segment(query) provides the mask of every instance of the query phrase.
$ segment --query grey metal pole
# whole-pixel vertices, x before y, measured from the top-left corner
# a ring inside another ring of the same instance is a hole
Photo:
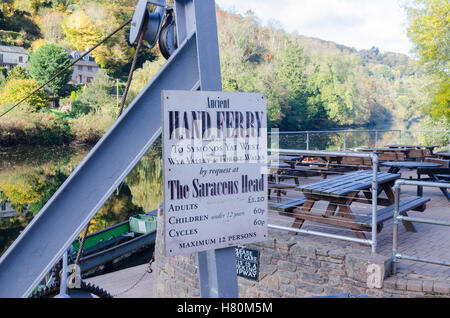
[[[68,296],[67,283],[67,277],[68,279],[67,270],[67,263],[68,255],[67,250],[66,250],[63,255],[62,259],[63,261],[61,278],[60,289],[60,293],[54,298],[70,298],[69,294]]]
[[[346,151],[346,141],[347,141],[346,137],[346,135],[347,137],[346,132],[344,132],[344,151]]]
[[[309,150],[309,132],[306,132],[306,150]]]
[[[433,264],[437,265],[450,266],[450,261],[447,261],[439,259],[435,259],[418,256],[403,254],[397,253],[396,255],[397,259],[404,259],[408,260],[421,262],[426,263]]]
[[[398,183],[396,183],[394,187],[394,192],[395,200],[393,220],[393,238],[392,259],[392,273],[395,274],[397,270],[397,251],[398,231],[398,227],[399,219],[398,221],[399,211],[399,203],[400,191],[400,187]]]
[[[221,91],[222,88],[216,18],[214,1],[193,0],[195,18],[198,59],[198,64],[200,79],[200,86],[201,90],[210,91]],[[238,287],[236,265],[235,246],[226,248],[201,252],[197,253],[201,297],[216,298],[238,298]]]
[[[378,130],[375,130],[375,148],[378,148]]]
[[[450,186],[448,183],[438,182],[430,182],[410,180],[400,179],[395,182],[394,190],[395,202],[393,220],[394,218],[393,237],[392,260],[392,271],[394,275],[397,271],[397,267],[398,259],[403,259],[441,265],[450,266],[450,262],[448,261],[438,259],[434,259],[398,253],[397,249],[398,239],[398,225],[399,221],[406,221],[445,226],[450,226],[450,221],[425,218],[421,218],[399,215],[399,204],[401,188],[401,185],[418,185],[443,188],[441,187],[449,188]]]
[[[372,235],[371,250],[373,254],[375,254],[377,249],[377,208],[378,186],[378,182],[377,178],[378,172],[378,156],[374,154],[373,153],[372,158],[373,175],[372,184],[372,229],[371,237]]]
[[[359,243],[363,244],[370,245],[372,244],[371,240],[365,239],[359,239],[359,238],[340,235],[323,232],[316,231],[305,229],[299,229],[286,226],[284,226],[273,224],[268,224],[269,228],[281,230],[286,231],[306,234],[318,236],[335,239],[339,239],[341,240]]]
[[[410,217],[408,217],[400,215],[397,218],[402,221],[418,222],[421,223],[436,225],[450,226],[450,221],[433,219],[426,218]]]

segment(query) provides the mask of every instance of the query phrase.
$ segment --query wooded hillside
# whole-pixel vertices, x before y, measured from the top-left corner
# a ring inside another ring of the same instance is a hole
[[[390,122],[402,122],[405,129],[425,115],[421,111],[429,104],[430,98],[424,89],[428,81],[427,75],[418,62],[405,55],[391,52],[381,52],[375,47],[360,51],[328,41],[290,34],[277,27],[262,27],[257,18],[250,12],[244,16],[225,12],[218,8],[217,14],[223,85],[223,90],[236,91],[254,91],[265,92],[268,97],[269,126],[285,130],[315,130],[348,127],[370,127],[383,125],[387,129]],[[0,13],[0,44],[25,46],[30,53],[46,42],[56,43],[68,49],[84,50],[96,43],[133,14],[135,0],[6,0]],[[129,27],[124,30],[93,52],[94,59],[111,78],[126,79],[135,49],[127,43]],[[144,49],[140,55],[137,72],[131,91],[131,96],[135,96],[163,61],[157,49]]]

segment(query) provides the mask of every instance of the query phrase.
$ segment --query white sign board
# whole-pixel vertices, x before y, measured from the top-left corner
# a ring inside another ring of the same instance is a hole
[[[199,91],[162,91],[163,121],[164,195],[164,220],[165,254],[168,256],[222,248],[267,240],[267,176],[265,172],[267,160],[267,139],[266,96],[260,93],[215,92]]]

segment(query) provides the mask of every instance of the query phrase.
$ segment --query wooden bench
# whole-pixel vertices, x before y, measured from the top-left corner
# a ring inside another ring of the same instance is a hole
[[[296,208],[300,207],[301,206],[306,202],[306,198],[304,197],[299,197],[297,198],[288,200],[280,203],[272,204],[270,206],[271,209],[278,211],[280,215],[289,216],[292,211]]]
[[[342,161],[340,162],[344,165],[351,165],[359,167],[360,166],[372,166],[372,162],[370,158],[352,157],[343,157]]]
[[[302,177],[306,177],[321,176],[325,179],[328,174],[339,174],[339,172],[327,171],[330,170],[326,167],[321,168],[321,167],[298,166],[294,168],[285,170],[284,174],[279,176],[279,180],[282,181],[286,179],[294,179],[295,184],[299,186],[299,178]]]
[[[423,197],[413,196],[404,199],[399,202],[399,214],[406,215],[406,212],[410,210],[423,211],[425,210],[425,203],[431,199]],[[384,222],[392,218],[394,214],[395,205],[391,205],[377,211],[377,216],[376,220],[377,226],[377,232],[381,231]],[[370,231],[372,224],[372,215],[368,215],[368,216],[357,219],[363,227],[365,227]]]
[[[438,163],[442,165],[442,168],[449,168],[450,166],[450,160],[436,158],[430,157],[426,157],[424,160],[424,162],[429,162]]]
[[[378,159],[381,161],[405,161],[406,157],[405,153],[392,151],[393,152],[383,152],[378,154]]]
[[[356,148],[356,151],[368,152],[372,152],[377,154],[379,161],[405,161],[406,159],[406,155],[405,153],[409,151],[405,149],[378,148]],[[364,160],[368,160],[371,161],[368,158]]]
[[[312,162],[307,165],[297,166],[293,169],[289,170],[291,174],[296,174],[303,176],[315,176],[320,175],[324,179],[326,179],[328,175],[339,175],[349,171],[359,170],[356,166],[350,165],[346,165],[333,163],[329,163],[317,161],[318,162]]]
[[[368,201],[374,200],[371,196],[373,176],[372,171],[360,170],[355,172],[336,177],[332,179],[299,186],[297,190],[302,191],[307,201],[299,208],[294,208],[290,214],[295,220],[292,226],[296,228],[301,228],[305,220],[351,229],[356,237],[366,239],[364,233],[368,228],[366,224],[358,220],[358,215],[353,213],[350,205],[357,200],[358,194],[362,192]],[[395,180],[399,178],[401,174],[397,174],[382,172],[377,172],[376,176],[378,185],[387,196],[387,200],[379,197],[381,191],[377,191],[378,193],[377,197],[378,205],[389,205],[393,212],[394,194],[392,190]],[[417,198],[411,201],[406,201],[402,203],[402,214],[411,209],[417,209],[420,207],[423,212],[425,202],[430,199],[424,198]],[[323,213],[313,213],[312,209],[317,201],[328,201],[328,205],[326,209]],[[408,231],[415,231],[414,226],[409,220],[403,222]],[[377,228],[380,230],[384,219],[380,218]],[[381,212],[386,213],[390,208],[382,208]],[[383,199],[383,203],[379,201]]]
[[[270,200],[271,191],[273,190],[277,195],[277,202],[281,202],[281,194],[287,195],[286,189],[292,189],[296,188],[296,185],[295,184],[283,183],[277,183],[269,182],[268,185],[268,199]]]
[[[361,217],[357,217],[350,219],[346,219],[346,217],[338,216],[341,212],[336,215],[319,214],[307,212],[303,212],[299,209],[294,208],[290,213],[286,213],[286,215],[306,220],[338,226],[347,228],[358,231],[371,231],[372,223],[372,215]],[[407,211],[414,209],[420,209],[422,212],[425,208],[425,203],[431,200],[429,198],[413,196],[400,201],[399,206],[399,213],[406,216]],[[391,205],[377,211],[377,233],[383,228],[383,222],[393,217],[395,205]],[[415,232],[415,228],[409,223],[402,222],[408,231]]]
[[[428,150],[424,149],[411,149],[408,151],[407,158],[410,159],[418,161],[422,161],[425,157],[430,155],[430,153]]]

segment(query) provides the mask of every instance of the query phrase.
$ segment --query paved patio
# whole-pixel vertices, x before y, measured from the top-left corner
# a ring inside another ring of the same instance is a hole
[[[399,227],[398,252],[425,257],[441,259],[450,261],[450,227],[415,223],[417,232],[407,232],[401,223]],[[147,263],[119,271],[87,279],[87,281],[97,284],[118,298],[136,297],[141,298],[154,297],[154,278],[152,273],[146,273]],[[402,279],[406,281],[421,281],[450,282],[450,267],[404,260],[400,260],[398,264],[398,271],[394,279]],[[424,217],[445,220],[450,220],[450,204],[438,188],[424,188],[424,196],[431,198],[424,212],[417,212],[413,211],[407,212],[411,216]],[[390,256],[392,253],[393,219],[384,222],[384,227],[377,237],[378,242],[377,251],[380,255]],[[315,236],[315,241],[342,247],[350,252],[356,250],[363,250],[370,254],[372,248],[357,243]],[[333,226],[305,221],[302,228],[317,231],[354,237],[351,231]],[[274,224],[288,226],[292,224],[293,218],[280,216],[277,212],[270,210],[269,215],[269,224]],[[359,203],[353,203],[352,207],[353,213],[369,214],[371,210],[370,205]],[[416,188],[411,186],[403,186],[402,191],[402,197],[416,195]],[[321,177],[300,178],[300,183],[308,183],[321,180]],[[299,195],[300,193],[290,189],[283,199]],[[319,204],[312,210],[316,212],[324,211],[327,206]],[[415,172],[402,171],[402,177],[415,176]],[[309,234],[297,234],[299,239],[306,236],[313,237]],[[367,233],[366,237],[370,238],[370,233]]]
[[[418,223],[414,223],[417,232],[407,232],[400,222],[398,237],[398,252],[406,254],[450,261],[450,227]],[[397,268],[397,276],[407,279],[416,279],[440,281],[445,280],[450,281],[450,267],[406,260],[399,260]],[[409,216],[429,218],[450,221],[450,204],[439,189],[430,187],[424,189],[424,196],[430,198],[424,212],[408,211]],[[388,256],[392,255],[393,223],[392,219],[385,222],[382,230],[378,235],[377,253]],[[302,229],[325,232],[354,237],[350,230],[324,224],[305,221]],[[370,253],[371,248],[357,243],[315,236],[316,241],[336,245],[350,249],[363,249]],[[269,224],[283,225],[288,226],[292,224],[293,219],[281,216],[272,210],[269,214]],[[354,213],[371,214],[371,205],[356,202],[351,206]],[[416,186],[402,186],[401,198],[416,195]],[[320,177],[300,178],[300,184],[322,180]],[[401,170],[402,178],[417,177],[415,172]],[[281,197],[285,198],[298,196],[300,193],[294,190],[288,190],[287,195]],[[317,212],[325,211],[326,205],[317,204],[312,211]],[[309,234],[299,233],[299,237],[306,236],[313,237]],[[370,238],[371,233],[367,233],[365,237]]]

